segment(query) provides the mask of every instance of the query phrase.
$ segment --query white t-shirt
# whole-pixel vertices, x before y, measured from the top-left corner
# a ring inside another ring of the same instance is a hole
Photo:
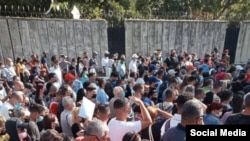
[[[174,115],[170,120],[170,128],[173,127],[177,126],[181,121],[181,115],[179,114],[174,114]],[[163,136],[165,132],[165,128],[166,124],[168,121],[167,119],[162,126],[161,129],[161,136]]]
[[[138,78],[135,83],[137,84],[141,84],[144,85],[145,83],[145,82],[143,78]]]
[[[102,58],[101,63],[103,67],[108,67],[109,60],[108,56],[107,58]]]
[[[128,122],[124,121],[119,121],[115,119],[117,118],[113,118],[113,120],[112,118],[108,124],[109,130],[109,134],[111,141],[122,141],[123,136],[128,132],[135,132],[137,133],[141,131],[141,121]]]
[[[129,71],[133,70],[131,71],[136,72],[137,72],[137,65],[136,61],[131,60],[129,64]]]
[[[62,72],[59,66],[57,68],[53,67],[50,68],[50,73],[55,73],[57,78],[57,82],[54,83],[55,86],[59,89],[61,87],[62,83]]]
[[[7,121],[10,117],[9,114],[9,110],[14,108],[13,105],[12,105],[7,101],[3,103],[0,108],[0,115],[3,116]]]

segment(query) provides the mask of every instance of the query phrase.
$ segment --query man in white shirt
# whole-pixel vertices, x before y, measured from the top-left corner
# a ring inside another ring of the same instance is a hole
[[[129,64],[129,75],[132,71],[133,72],[137,73],[137,61],[136,60],[138,59],[138,55],[137,54],[133,54],[131,60]]]
[[[105,51],[104,56],[101,61],[102,69],[103,69],[103,73],[105,73],[106,77],[109,77],[108,70],[109,56],[110,55],[108,51]]]
[[[131,112],[131,108],[129,100],[126,98],[119,99],[115,100],[114,104],[113,106],[115,111],[116,117],[110,120],[109,124],[108,125],[110,131],[109,134],[111,141],[122,141],[123,136],[128,132],[135,132],[137,133],[149,126],[151,123],[152,125],[152,120],[149,113],[144,105],[144,104],[140,99],[133,96],[131,96],[130,99],[138,105],[140,106],[141,113],[143,118],[141,119],[143,120],[139,121],[127,122],[127,117],[130,113]]]
[[[19,91],[15,91],[10,97],[8,101],[4,102],[2,106],[1,104],[0,111],[0,115],[4,116],[4,117],[7,121],[10,117],[9,114],[9,110],[15,108],[20,108],[22,104],[21,104],[23,101],[23,92]]]
[[[55,57],[54,55],[51,60],[52,62],[52,67],[50,69],[50,73],[55,73],[57,78],[57,82],[54,83],[55,86],[59,89],[61,87],[62,83],[62,72],[60,67],[58,63],[59,63],[57,59],[53,57]]]

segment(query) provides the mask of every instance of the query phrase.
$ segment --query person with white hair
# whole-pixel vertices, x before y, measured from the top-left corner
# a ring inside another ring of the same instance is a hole
[[[110,100],[109,104],[110,108],[110,114],[111,112],[110,117],[111,118],[115,117],[115,113],[113,105],[115,100],[118,99],[123,98],[121,97],[125,97],[125,93],[122,87],[118,86],[116,86],[113,90],[114,97]]]
[[[100,120],[97,119],[95,120],[90,121],[86,128],[85,127],[84,136],[77,137],[75,140],[76,141],[97,141],[106,140],[105,128],[105,124]]]
[[[85,130],[85,135],[90,136],[94,136],[99,139],[101,139],[105,134],[105,130],[104,126],[105,127],[103,122],[101,120],[95,119],[97,120],[90,121],[88,125]]]
[[[74,102],[72,98],[69,96],[65,96],[67,97],[63,97],[62,102],[63,108],[64,106],[64,111],[61,113],[60,118],[61,125],[62,131],[64,134],[65,135],[72,137],[73,137],[73,134],[71,130],[72,120],[72,111],[74,106]]]

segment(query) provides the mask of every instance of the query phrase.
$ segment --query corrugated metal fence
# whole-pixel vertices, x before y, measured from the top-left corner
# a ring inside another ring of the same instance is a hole
[[[91,53],[92,51],[96,51],[100,53],[108,50],[107,23],[105,20],[78,20],[62,19],[64,20],[56,19],[46,19],[24,18],[0,18],[0,61],[8,57],[12,58],[21,57],[29,59],[32,53],[41,55],[43,51],[47,52],[49,57],[53,55],[66,54],[70,59],[78,56],[82,56],[84,51]],[[99,61],[101,58],[99,55]]]
[[[157,49],[163,49],[163,54],[165,57],[165,53],[170,52],[171,49],[181,50],[182,49],[188,51],[188,53],[196,53],[198,57],[202,57],[206,53],[211,53],[213,48],[217,47],[220,53],[223,52],[226,33],[227,23],[226,21],[185,21],[177,20],[179,21],[173,20],[125,20],[126,42],[126,54],[129,58],[134,53],[140,53],[143,55],[151,54]]]

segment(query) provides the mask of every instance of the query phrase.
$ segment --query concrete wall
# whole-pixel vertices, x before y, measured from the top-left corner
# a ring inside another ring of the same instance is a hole
[[[198,57],[202,57],[206,53],[210,53],[215,46],[219,49],[219,53],[223,51],[226,32],[227,22],[221,21],[191,21],[159,20],[125,20],[126,44],[126,55],[129,60],[133,53],[140,53],[143,55],[151,54],[157,49],[162,49],[165,58],[165,53],[170,52],[171,49],[181,50],[181,49],[185,50],[189,53],[196,53]]]
[[[101,54],[98,59],[100,60],[104,51],[108,50],[107,23],[105,20],[68,20],[50,19],[16,18],[0,18],[0,61],[8,57],[12,58],[21,57],[29,59],[33,53],[41,55],[43,51],[47,52],[49,58],[53,55],[65,54],[71,59],[83,55],[83,52],[87,51],[91,57],[92,51],[96,51]]]
[[[238,40],[237,46],[235,59],[235,63],[240,64],[245,64],[246,62],[250,57],[250,21],[245,21],[243,22],[242,22],[240,26],[240,30]]]

